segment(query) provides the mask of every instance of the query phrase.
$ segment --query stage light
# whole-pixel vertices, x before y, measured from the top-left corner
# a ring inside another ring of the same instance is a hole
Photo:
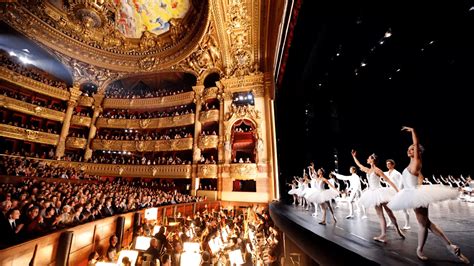
[[[396,72],[400,72],[401,70],[399,67],[396,71]]]
[[[150,247],[150,242],[152,238],[153,237],[137,236],[135,242],[134,250],[135,249],[145,251]]]
[[[128,257],[130,261],[132,266],[135,266],[138,256],[138,251],[132,250],[121,250],[119,253],[118,263],[120,264],[117,265],[121,265],[120,263],[121,263],[124,257]]]
[[[431,46],[434,42],[435,41],[430,41],[429,43]]]
[[[361,62],[361,67],[365,67],[367,64],[365,62]]]
[[[392,35],[390,28],[384,35],[384,38],[390,38]]]
[[[27,64],[31,64],[32,62],[32,61],[28,59],[28,58],[24,56],[20,56],[19,59],[22,63],[26,65]]]

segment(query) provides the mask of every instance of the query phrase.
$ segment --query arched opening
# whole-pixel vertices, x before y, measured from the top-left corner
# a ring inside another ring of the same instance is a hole
[[[231,139],[232,147],[232,163],[256,163],[257,154],[256,153],[256,143],[257,141],[255,136],[256,128],[253,122],[246,119],[242,119],[235,122],[232,127]]]
[[[86,96],[91,96],[98,92],[98,86],[96,84],[92,83],[84,83],[80,86],[80,90],[81,90],[83,94],[81,95]]]
[[[210,73],[204,80],[204,84],[205,88],[214,87],[216,87],[216,82],[220,80],[220,75],[217,73]]]

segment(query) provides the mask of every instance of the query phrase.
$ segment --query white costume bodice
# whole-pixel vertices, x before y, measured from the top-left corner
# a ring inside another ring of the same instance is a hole
[[[368,173],[367,176],[369,187],[370,189],[374,189],[379,188],[381,187],[380,178],[375,172],[370,172],[372,173]]]
[[[404,187],[405,188],[412,189],[417,187],[418,185],[418,177],[413,175],[409,172],[407,168],[405,168],[402,174],[402,183]]]

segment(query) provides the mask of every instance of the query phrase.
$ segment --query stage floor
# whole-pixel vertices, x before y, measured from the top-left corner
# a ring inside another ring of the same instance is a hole
[[[417,225],[414,211],[410,211],[410,223],[411,229],[404,231],[407,239],[403,240],[399,237],[394,228],[389,228],[387,234],[387,242],[382,244],[371,239],[380,233],[379,223],[374,209],[367,210],[368,219],[360,219],[361,214],[356,213],[353,219],[344,219],[348,213],[348,203],[339,200],[335,212],[337,221],[336,225],[328,216],[328,224],[324,226],[317,223],[321,220],[321,210],[318,217],[311,217],[312,211],[305,211],[302,207],[285,204],[278,202],[271,204],[270,208],[272,216],[277,215],[285,218],[322,238],[335,244],[340,248],[350,251],[378,264],[385,265],[459,265],[459,260],[447,250],[442,240],[429,231],[424,253],[429,258],[429,262],[423,262],[418,259],[415,252],[417,245]],[[463,202],[459,200],[454,200],[430,205],[429,211],[432,222],[441,227],[452,242],[460,247],[462,252],[471,261],[469,265],[474,265],[474,203]],[[399,224],[403,226],[405,222],[401,212],[395,212]],[[298,244],[296,239],[292,240]],[[352,262],[347,260],[347,264]]]

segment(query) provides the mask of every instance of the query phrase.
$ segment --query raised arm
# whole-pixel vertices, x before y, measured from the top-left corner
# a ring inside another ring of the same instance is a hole
[[[336,173],[333,171],[330,173],[333,174],[337,179],[345,181],[348,181],[350,176],[347,176]]]
[[[385,181],[387,183],[398,192],[399,190],[397,186],[390,180],[390,178],[385,175],[379,168],[375,168],[375,172],[378,176],[382,177]]]
[[[408,167],[409,172],[414,175],[419,177],[421,169],[422,164],[421,157],[419,141],[418,137],[414,129],[413,128],[404,126],[401,131],[406,131],[411,133],[412,137],[413,147],[414,151],[413,158],[410,162],[410,163]]]
[[[339,192],[340,193],[338,189],[327,180],[326,178],[322,177],[322,180],[327,184],[328,184],[329,187]]]
[[[367,167],[361,164],[357,158],[356,159],[356,155],[357,155],[355,150],[351,150],[353,151],[351,153],[355,163],[356,163],[356,164],[361,170],[362,171],[366,173],[368,173],[370,169]]]

